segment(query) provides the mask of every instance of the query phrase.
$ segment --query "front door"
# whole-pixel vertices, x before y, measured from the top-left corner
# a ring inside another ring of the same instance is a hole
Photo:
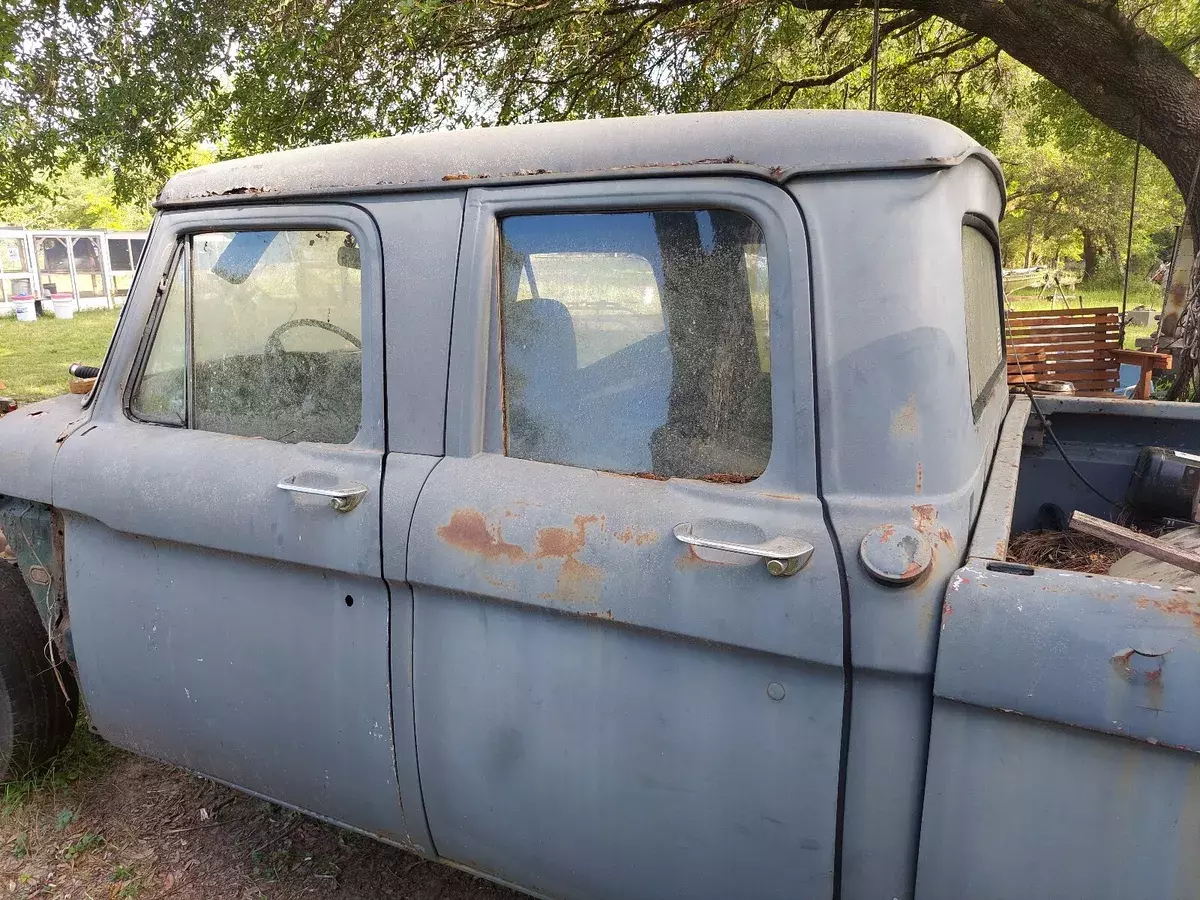
[[[380,502],[384,430],[381,248],[374,220],[360,208],[326,205],[166,213],[159,220],[128,312],[106,366],[91,422],[67,438],[56,461],[54,503],[64,512],[67,586],[75,651],[90,715],[102,735],[120,746],[183,766],[264,796],[398,840],[408,833],[397,792],[389,694],[389,594],[381,575]]]
[[[440,856],[491,876],[563,898],[828,898],[834,890],[837,806],[844,695],[842,587],[837,561],[818,497],[806,240],[794,201],[774,186],[740,179],[662,180],[475,190],[469,195],[454,321],[446,460],[433,471],[419,499],[409,543],[409,576],[415,595],[413,671],[418,759],[430,833]]]

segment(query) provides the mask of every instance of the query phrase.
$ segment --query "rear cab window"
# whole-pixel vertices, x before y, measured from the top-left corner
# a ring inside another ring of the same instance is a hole
[[[1005,368],[1001,307],[1003,298],[998,244],[980,225],[968,220],[962,228],[963,277],[969,382],[973,413],[977,419]]]

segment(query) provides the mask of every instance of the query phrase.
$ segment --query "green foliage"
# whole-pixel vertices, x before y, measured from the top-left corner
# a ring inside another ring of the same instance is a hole
[[[148,227],[152,214],[148,202],[117,203],[112,176],[84,175],[81,165],[75,164],[58,176],[38,181],[33,189],[20,201],[0,206],[0,223],[32,228],[45,228],[127,230],[142,230]]]
[[[64,847],[62,853],[63,857],[69,862],[73,861],[82,855],[102,849],[106,844],[106,839],[100,834],[88,833],[81,836]]]
[[[146,223],[145,201],[170,174],[202,160],[384,134],[480,124],[742,108],[865,108],[869,103],[872,20],[870,5],[860,0],[545,0],[325,0],[315,3],[244,0],[235,4],[190,0],[11,0],[0,9],[0,196],[0,218],[39,226],[135,228]],[[1076,100],[1001,52],[994,42],[935,16],[928,10],[996,6],[988,0],[958,0],[954,4],[895,0],[883,4],[878,86],[880,108],[933,115],[956,124],[1002,156],[1013,192],[1004,232],[1011,264],[1083,260],[1097,276],[1122,270],[1133,145],[1084,112]],[[1100,8],[1129,35],[1143,28],[1194,69],[1200,65],[1200,0],[1070,0],[1071,8]],[[1161,163],[1144,153],[1133,257],[1143,269],[1168,245],[1182,211],[1177,186]]]
[[[1084,261],[1086,241],[1096,253],[1096,274],[1111,283],[1122,280],[1129,224],[1135,145],[1082,111],[1072,99],[1044,80],[1031,76],[1021,102],[1009,108],[1003,135],[997,150],[1005,166],[1009,191],[1008,215],[1001,227],[1009,266]],[[1160,259],[1169,255],[1174,243],[1174,227],[1183,217],[1182,197],[1169,172],[1151,153],[1141,152],[1134,234],[1131,278],[1144,278]]]

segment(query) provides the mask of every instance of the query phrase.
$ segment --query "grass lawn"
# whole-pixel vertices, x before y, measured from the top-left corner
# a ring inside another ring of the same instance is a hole
[[[0,380],[5,386],[0,395],[14,397],[20,402],[27,403],[66,393],[69,381],[68,364],[75,362],[98,365],[102,362],[120,312],[115,309],[79,312],[70,321],[44,317],[32,323],[20,323],[13,317],[0,317]]]
[[[1130,283],[1128,309],[1132,310],[1140,304],[1152,310],[1151,324],[1143,327],[1127,326],[1124,345],[1126,349],[1136,349],[1134,340],[1150,335],[1158,325],[1153,317],[1161,313],[1163,299],[1160,287],[1147,281]],[[1078,308],[1080,299],[1085,307],[1122,307],[1122,290],[1118,288],[1088,288],[1080,285],[1077,289],[1078,298],[1070,301],[1071,308]],[[1018,299],[1011,301],[1011,307],[1018,310],[1045,309],[1051,306],[1048,299],[1031,296],[1027,299]],[[1054,306],[1062,309],[1061,301]]]

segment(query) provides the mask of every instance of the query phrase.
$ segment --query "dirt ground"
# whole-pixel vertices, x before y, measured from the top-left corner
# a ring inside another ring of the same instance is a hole
[[[250,797],[183,772],[112,748],[81,727],[66,755],[38,781],[5,785],[0,803],[0,898],[71,898],[77,900],[242,900],[335,897],[347,900],[518,900],[518,895],[477,878]]]

